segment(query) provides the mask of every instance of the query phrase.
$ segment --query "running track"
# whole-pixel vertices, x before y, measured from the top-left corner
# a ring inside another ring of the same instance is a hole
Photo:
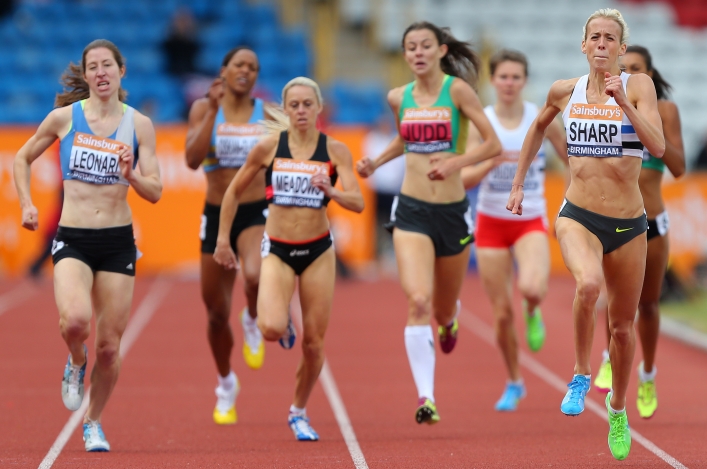
[[[205,338],[205,317],[196,280],[139,278],[133,307],[144,322],[125,358],[121,378],[102,420],[114,452],[107,454],[85,454],[79,429],[72,432],[51,468],[246,467],[358,467],[385,468],[474,467],[480,468],[613,467],[667,468],[671,466],[635,440],[628,461],[618,462],[611,457],[606,443],[607,423],[589,409],[576,419],[563,416],[558,409],[563,393],[556,389],[571,377],[573,363],[571,306],[574,286],[568,278],[553,279],[544,309],[549,338],[543,351],[530,357],[524,344],[524,374],[529,394],[515,414],[498,414],[492,409],[506,379],[499,353],[489,342],[491,311],[477,278],[470,275],[462,293],[464,309],[460,341],[452,355],[438,353],[436,395],[442,421],[433,428],[414,423],[415,391],[404,350],[405,299],[397,282],[338,282],[326,348],[327,362],[352,426],[344,425],[348,446],[322,386],[316,386],[307,410],[322,440],[317,443],[296,443],[284,420],[292,395],[299,350],[284,351],[276,344],[267,344],[264,369],[248,370],[240,357],[241,329],[233,320],[237,341],[233,364],[243,386],[238,400],[239,424],[229,427],[216,427],[210,419],[214,401],[215,372]],[[14,279],[0,282],[0,468],[38,468],[72,415],[60,403],[60,380],[67,353],[59,334],[51,284],[32,285]],[[673,459],[674,467],[707,468],[707,409],[701,391],[707,383],[707,354],[662,337],[657,365],[660,406],[652,421],[641,421],[635,410],[636,378],[629,387],[629,421],[634,429]],[[599,365],[603,334],[596,333],[593,365]],[[603,396],[593,391],[587,397],[603,409]],[[350,450],[359,447],[365,462],[359,457],[355,466]],[[234,312],[242,308],[242,294],[237,293]],[[25,288],[31,294],[17,294]],[[89,358],[93,365],[92,343]]]

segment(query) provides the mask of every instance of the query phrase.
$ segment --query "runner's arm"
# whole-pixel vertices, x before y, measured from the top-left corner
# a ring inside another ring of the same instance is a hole
[[[186,149],[185,153],[187,166],[194,170],[198,169],[201,164],[207,156],[211,142],[211,138],[216,117],[218,110],[218,105],[214,108],[210,103],[209,98],[201,98],[193,103],[190,110],[188,120],[188,128],[186,140]]]
[[[665,140],[665,152],[663,156],[663,161],[675,178],[678,178],[685,173],[685,161],[683,143],[681,132],[681,122],[677,106],[672,102],[661,99],[658,103],[658,109],[660,113],[663,125],[663,129]]]
[[[348,147],[342,143],[333,139],[328,139],[327,143],[329,155],[341,181],[342,191],[335,187],[331,186],[329,176],[318,174],[312,177],[312,184],[324,191],[329,198],[335,201],[344,208],[357,213],[361,213],[364,208],[364,202],[358,182],[353,171],[353,159]]]
[[[36,132],[20,149],[16,155],[13,165],[13,176],[22,211],[22,226],[27,229],[34,230],[38,229],[37,211],[32,202],[30,186],[31,164],[45,152],[58,137],[61,130],[68,125],[68,121],[71,117],[71,106],[67,108],[61,108],[51,111],[39,126]]]
[[[159,164],[156,155],[156,139],[154,127],[150,119],[139,113],[135,113],[135,119],[136,131],[139,147],[139,156],[138,160],[139,172],[135,171],[130,171],[130,175],[126,178],[138,195],[142,198],[152,203],[155,203],[160,200],[162,193],[162,185]]]
[[[660,158],[664,155],[666,146],[663,131],[661,116],[658,109],[657,98],[655,88],[651,78],[644,74],[636,74],[631,76],[627,83],[627,99],[625,103],[619,103],[631,123],[639,139],[653,156]],[[635,108],[631,102],[636,102]]]
[[[477,186],[490,171],[500,163],[500,157],[495,157],[484,161],[475,165],[466,166],[461,169],[461,177],[465,189],[470,189]],[[481,138],[480,134],[473,123],[469,122],[469,131],[467,141],[467,151],[468,151],[481,144]]]

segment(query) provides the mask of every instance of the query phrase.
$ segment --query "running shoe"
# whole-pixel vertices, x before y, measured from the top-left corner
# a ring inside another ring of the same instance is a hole
[[[91,421],[83,424],[83,439],[85,443],[85,448],[87,452],[106,452],[110,451],[110,445],[106,439],[103,431],[100,422],[96,421]]]
[[[235,406],[235,401],[240,389],[240,385],[238,380],[236,377],[236,384],[232,389],[226,390],[219,386],[216,387],[215,391],[217,398],[217,403],[213,412],[213,419],[216,424],[223,425],[229,425],[237,423],[237,414]]]
[[[614,458],[618,460],[622,460],[626,459],[629,453],[631,445],[631,435],[626,413],[625,411],[615,415],[610,409],[610,404],[611,392],[609,392],[606,397],[605,401],[608,414],[609,427],[608,442],[609,448]]]
[[[426,423],[431,425],[440,421],[440,417],[437,411],[436,406],[430,399],[423,397],[418,400],[418,407],[416,411],[415,418],[418,424]]]
[[[582,375],[574,375],[573,380],[567,385],[569,389],[561,403],[561,410],[565,415],[572,416],[576,416],[582,413],[585,407],[585,397],[590,388],[590,380]]]
[[[456,344],[459,327],[458,316],[461,306],[460,300],[457,300],[456,307],[456,312],[453,321],[448,325],[438,327],[438,331],[440,346],[442,351],[447,354],[452,352]]]
[[[291,349],[294,345],[296,340],[296,329],[292,320],[291,312],[288,309],[288,324],[285,332],[279,340],[280,345],[287,350]]]
[[[638,411],[640,416],[645,419],[651,418],[657,409],[657,396],[655,384],[655,380],[641,381],[639,377],[637,405]],[[639,367],[643,365],[640,363]]]
[[[319,437],[316,431],[311,426],[309,422],[309,418],[303,415],[298,415],[290,414],[288,417],[288,424],[298,441],[318,441]]]
[[[532,316],[525,312],[524,313],[526,324],[526,337],[528,345],[531,351],[536,352],[542,348],[546,337],[546,331],[540,308],[536,307]]]
[[[71,353],[69,356],[64,372],[62,383],[62,400],[67,409],[71,411],[75,411],[79,409],[82,403],[84,395],[84,379],[87,362],[87,349],[84,343],[83,348],[84,348],[85,360],[83,366],[75,366],[71,364]]]
[[[499,400],[495,405],[495,410],[498,411],[505,412],[516,411],[519,401],[526,396],[526,389],[523,383],[516,383],[508,382],[503,394]]]
[[[611,391],[612,385],[612,370],[610,361],[607,359],[603,360],[598,372],[596,379],[594,381],[594,386],[596,390],[603,393],[607,393]]]
[[[264,359],[264,343],[262,334],[257,325],[256,319],[251,318],[246,307],[241,314],[241,321],[244,333],[243,354],[246,364],[252,369],[256,370],[262,367]]]

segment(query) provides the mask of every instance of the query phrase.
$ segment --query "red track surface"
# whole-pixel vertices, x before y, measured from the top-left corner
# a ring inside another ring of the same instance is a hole
[[[529,371],[522,369],[529,393],[515,414],[498,414],[492,409],[503,388],[506,377],[499,352],[470,330],[462,327],[456,351],[448,356],[438,352],[435,393],[442,420],[437,426],[418,426],[414,421],[416,394],[404,349],[405,299],[396,282],[384,281],[375,283],[339,282],[326,347],[326,356],[369,468],[460,467],[497,468],[574,467],[617,467],[664,468],[669,466],[634,440],[628,461],[616,462],[607,450],[607,424],[590,411],[576,418],[565,418],[558,409],[563,394]],[[247,369],[241,357],[242,336],[235,313],[233,322],[237,340],[232,362],[243,386],[238,400],[239,424],[220,428],[211,422],[216,378],[205,335],[205,317],[197,282],[173,280],[168,294],[124,360],[120,381],[103,417],[104,428],[114,451],[107,454],[85,454],[79,429],[75,431],[54,464],[54,468],[201,467],[355,467],[321,386],[316,387],[307,410],[322,440],[317,443],[296,443],[285,422],[292,396],[295,370],[300,354],[298,350],[284,351],[276,344],[267,344],[265,366],[257,372]],[[28,299],[0,316],[0,467],[38,467],[71,415],[61,404],[59,385],[67,353],[60,334],[50,281]],[[707,467],[707,410],[701,390],[707,385],[707,354],[662,337],[658,357],[659,410],[651,421],[640,420],[635,409],[636,379],[629,388],[629,422],[637,431],[689,468]],[[571,378],[573,363],[571,304],[575,288],[569,279],[553,279],[543,310],[549,335],[544,349],[533,357],[565,381]],[[464,308],[491,325],[490,308],[476,277],[469,277],[462,294]],[[150,290],[152,279],[139,279],[134,303],[136,307]],[[594,365],[598,365],[604,338],[598,331],[594,349]],[[17,281],[0,282],[0,296],[18,287]],[[603,405],[603,396],[592,390],[588,397]],[[235,312],[242,306],[242,295],[237,294]],[[92,344],[89,344],[89,367],[93,363]],[[522,335],[522,319],[517,324]]]

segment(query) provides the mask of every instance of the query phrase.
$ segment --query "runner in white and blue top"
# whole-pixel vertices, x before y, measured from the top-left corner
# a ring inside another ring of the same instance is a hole
[[[83,418],[83,436],[86,451],[109,451],[110,447],[100,423],[101,415],[111,394],[120,370],[120,342],[131,308],[138,254],[133,235],[131,210],[127,202],[128,187],[132,187],[140,197],[154,203],[161,198],[162,186],[155,151],[155,132],[150,119],[124,103],[126,93],[121,87],[121,79],[126,71],[123,58],[116,46],[108,40],[95,40],[85,47],[79,66],[71,64],[62,78],[66,90],[56,97],[56,107],[40,125],[36,132],[16,155],[14,176],[22,209],[22,227],[37,230],[37,210],[32,203],[30,191],[30,164],[59,138],[64,195],[62,212],[52,250],[55,296],[60,318],[61,334],[70,352],[62,380],[62,400],[70,411],[81,409],[88,360],[85,343],[89,336],[94,307],[97,315],[95,336],[96,358],[91,375],[90,402]]]
[[[651,78],[644,74],[626,75],[621,73],[618,58],[626,52],[629,29],[620,13],[613,9],[601,9],[592,14],[585,24],[581,47],[589,63],[589,75],[568,80],[559,80],[552,85],[546,102],[525,139],[507,207],[514,214],[522,215],[523,183],[530,164],[541,144],[544,131],[558,113],[562,112],[566,130],[571,177],[564,205],[555,224],[556,233],[566,265],[575,278],[577,286],[573,306],[575,349],[574,375],[559,409],[566,415],[577,415],[584,411],[584,401],[592,380],[590,359],[595,321],[595,309],[602,283],[606,284],[610,327],[612,337],[609,354],[612,365],[612,390],[607,396],[606,403],[609,426],[608,444],[612,455],[619,460],[625,459],[630,451],[631,435],[625,410],[626,393],[631,372],[635,346],[634,322],[643,284],[647,247],[646,232],[647,224],[643,201],[638,182],[641,169],[643,144],[657,158],[663,157],[665,146],[655,88]]]

